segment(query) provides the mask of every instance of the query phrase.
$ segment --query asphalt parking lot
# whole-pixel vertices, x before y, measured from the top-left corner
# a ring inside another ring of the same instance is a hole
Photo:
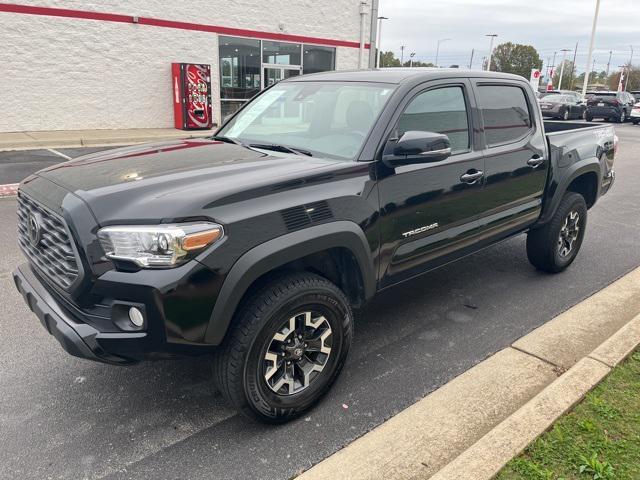
[[[590,211],[586,237],[580,254],[570,270],[554,277],[534,271],[526,259],[522,235],[382,294],[358,317],[354,347],[348,364],[334,388],[308,416],[286,425],[271,427],[249,422],[227,407],[214,389],[209,365],[205,358],[151,362],[129,367],[113,367],[69,357],[28,310],[13,285],[10,271],[23,261],[15,241],[15,198],[0,199],[0,239],[5,247],[0,263],[0,287],[3,291],[0,351],[0,478],[162,478],[287,479],[306,469],[493,353],[640,265],[640,127],[627,124],[615,127],[621,143],[616,163],[617,179],[613,190]]]

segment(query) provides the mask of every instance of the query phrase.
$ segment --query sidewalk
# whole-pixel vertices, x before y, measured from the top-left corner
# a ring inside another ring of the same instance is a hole
[[[0,151],[24,150],[48,148],[77,147],[92,147],[126,145],[151,141],[176,139],[177,138],[195,138],[211,135],[214,130],[201,130],[185,131],[172,128],[155,128],[151,129],[94,130],[50,131],[0,133]]]
[[[502,467],[576,404],[618,364],[640,344],[640,268],[637,268],[602,290],[589,297],[464,373],[300,475],[296,480],[323,480],[329,478],[339,478],[347,480],[419,480],[488,480],[494,477]]]

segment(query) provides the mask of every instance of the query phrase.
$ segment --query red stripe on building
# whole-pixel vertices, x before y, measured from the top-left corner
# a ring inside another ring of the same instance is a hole
[[[359,48],[359,42],[304,36],[218,26],[144,17],[137,17],[137,24],[159,27],[208,32],[236,36],[257,38],[269,40],[309,43],[329,46]],[[0,4],[0,12],[82,19],[122,23],[134,23],[134,16],[118,14],[48,7],[41,7],[12,4]],[[365,44],[365,48],[369,49],[369,44]]]

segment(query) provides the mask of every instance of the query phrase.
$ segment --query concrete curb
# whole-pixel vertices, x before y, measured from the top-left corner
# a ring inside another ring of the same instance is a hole
[[[640,267],[545,324],[461,375],[299,476],[300,480],[311,480],[331,478],[352,479],[458,479],[480,480],[492,478],[506,463],[551,426],[553,422],[577,403],[620,362],[640,344]]]
[[[122,146],[154,141],[158,141],[178,139],[199,138],[212,135],[215,130],[186,131],[170,129],[132,129],[128,130],[107,130],[32,132],[14,133],[0,133],[0,151],[11,151],[56,148],[99,147],[106,146]]]

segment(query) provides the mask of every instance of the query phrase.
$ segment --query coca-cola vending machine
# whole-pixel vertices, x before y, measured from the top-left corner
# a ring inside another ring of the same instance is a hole
[[[174,118],[175,128],[184,130],[209,129],[213,126],[211,98],[211,66],[204,64],[172,63],[172,75],[174,95]]]

